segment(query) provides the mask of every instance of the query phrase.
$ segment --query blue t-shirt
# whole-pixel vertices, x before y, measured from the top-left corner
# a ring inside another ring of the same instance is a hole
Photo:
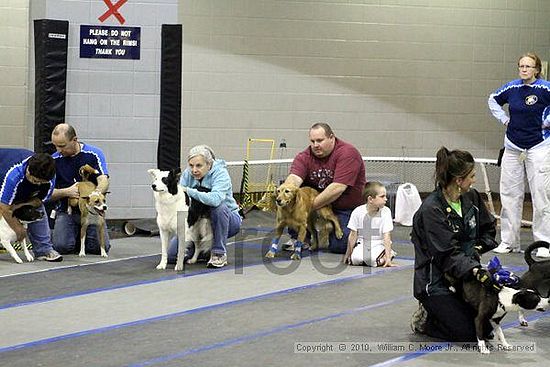
[[[507,138],[514,144],[523,149],[528,149],[540,143],[544,140],[550,137],[550,130],[542,128],[543,122],[550,112],[550,82],[538,78],[533,84],[524,84],[520,78],[504,85],[491,95],[498,104],[502,106],[507,103],[509,107],[510,120],[506,132]]]
[[[16,204],[28,201],[34,198],[38,198],[43,201],[49,199],[55,186],[55,176],[48,183],[36,185],[28,181],[25,174],[28,166],[28,159],[35,154],[31,150],[23,149],[0,148],[0,202],[6,205]]]
[[[74,156],[68,157],[62,156],[59,152],[55,152],[52,156],[54,158],[56,165],[56,183],[55,188],[60,189],[72,186],[74,183],[82,181],[79,171],[81,167],[87,164],[100,172],[100,175],[108,175],[108,171],[105,156],[101,149],[97,147],[83,143],[81,143],[81,151]],[[67,205],[67,198],[63,198],[61,201],[61,209],[66,209]]]

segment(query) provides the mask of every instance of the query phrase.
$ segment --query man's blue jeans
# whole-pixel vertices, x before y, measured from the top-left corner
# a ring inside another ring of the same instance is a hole
[[[48,218],[45,210],[44,205],[42,205],[36,209],[42,212],[43,216],[39,221],[34,222],[27,224],[27,235],[30,242],[32,243],[33,251],[35,257],[44,256],[48,254],[53,247],[52,246],[51,233],[48,221]]]
[[[71,254],[78,253],[80,249],[80,213],[75,212],[70,215],[66,212],[57,212],[53,234],[53,248],[61,254]],[[85,250],[87,254],[100,255],[100,245],[98,239],[97,225],[89,225],[86,235]],[[104,227],[106,251],[109,252],[110,248],[110,243],[108,235],[106,223],[105,222]]]

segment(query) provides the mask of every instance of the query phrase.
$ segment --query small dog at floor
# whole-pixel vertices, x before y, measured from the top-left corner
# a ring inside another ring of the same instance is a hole
[[[472,279],[465,281],[462,285],[462,292],[464,300],[470,304],[477,311],[475,319],[476,334],[478,342],[479,352],[483,354],[489,354],[490,351],[485,342],[484,337],[490,333],[484,328],[490,323],[493,327],[494,333],[504,348],[509,349],[512,347],[505,339],[500,323],[506,314],[511,311],[529,310],[546,311],[549,307],[549,299],[540,297],[536,292],[528,289],[515,289],[505,286],[500,289],[494,287],[490,288],[483,285],[482,282],[487,280],[486,277],[491,277],[491,274],[486,270],[479,270],[478,277],[481,280]]]
[[[23,262],[11,244],[17,240],[16,234],[3,217],[0,214],[0,241],[3,246],[16,262],[19,263]],[[12,211],[12,216],[18,219],[26,229],[27,224],[42,219],[43,213],[31,205],[23,205]],[[34,261],[34,258],[28,249],[28,243],[26,238],[21,243],[26,259],[30,262]]]
[[[212,227],[210,217],[210,206],[204,204],[198,200],[190,199],[186,193],[185,195],[186,202],[189,207],[189,210],[187,220],[188,229],[185,237],[184,254],[188,254],[188,251],[191,246],[194,246],[194,252],[192,257],[186,261],[189,264],[193,264],[197,262],[199,255],[204,254],[209,254],[212,248],[213,236]],[[200,186],[196,188],[199,192],[209,192],[212,190]]]
[[[316,218],[320,218],[331,224],[327,225],[323,225],[321,229],[320,241],[327,241],[321,244],[328,245],[328,230],[334,229],[336,237],[340,239],[343,235],[338,219],[329,206],[318,209],[312,212],[312,207],[315,197],[319,194],[317,190],[309,187],[298,187],[294,185],[284,183],[276,189],[276,195],[275,202],[277,207],[275,236],[270,249],[264,257],[273,258],[278,251],[278,244],[283,232],[286,227],[292,228],[298,232],[297,242],[293,253],[290,259],[297,260],[301,260],[301,248],[305,240],[307,231],[311,232],[311,249],[316,250],[319,245],[315,235],[316,231],[315,226]]]
[[[96,179],[100,172],[88,165],[85,165],[78,169],[83,181],[77,183],[79,194],[79,198],[69,198],[69,208],[78,206],[81,217],[80,242],[80,249],[79,256],[86,256],[85,247],[86,233],[89,225],[95,225],[97,229],[97,234],[100,245],[101,257],[109,257],[106,251],[105,236],[105,211],[108,209],[105,201],[105,195],[97,190],[97,181]]]

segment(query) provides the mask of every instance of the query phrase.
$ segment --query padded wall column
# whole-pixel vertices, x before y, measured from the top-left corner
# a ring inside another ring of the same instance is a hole
[[[160,106],[160,125],[157,155],[157,165],[159,169],[164,170],[180,167],[181,143],[181,98],[182,76],[182,25],[168,25],[162,24],[161,54]]]
[[[69,21],[40,19],[34,21],[35,65],[35,118],[34,151],[52,153],[56,150],[51,141],[51,133],[54,127],[65,120],[66,81],[67,71],[67,54]]]

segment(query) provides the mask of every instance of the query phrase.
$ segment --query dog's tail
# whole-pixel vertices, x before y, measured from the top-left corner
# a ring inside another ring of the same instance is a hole
[[[532,252],[537,249],[540,248],[544,247],[548,249],[549,247],[550,249],[550,245],[548,242],[544,241],[535,241],[527,247],[526,251],[525,249],[524,257],[527,264],[530,267],[535,261],[532,256]]]

